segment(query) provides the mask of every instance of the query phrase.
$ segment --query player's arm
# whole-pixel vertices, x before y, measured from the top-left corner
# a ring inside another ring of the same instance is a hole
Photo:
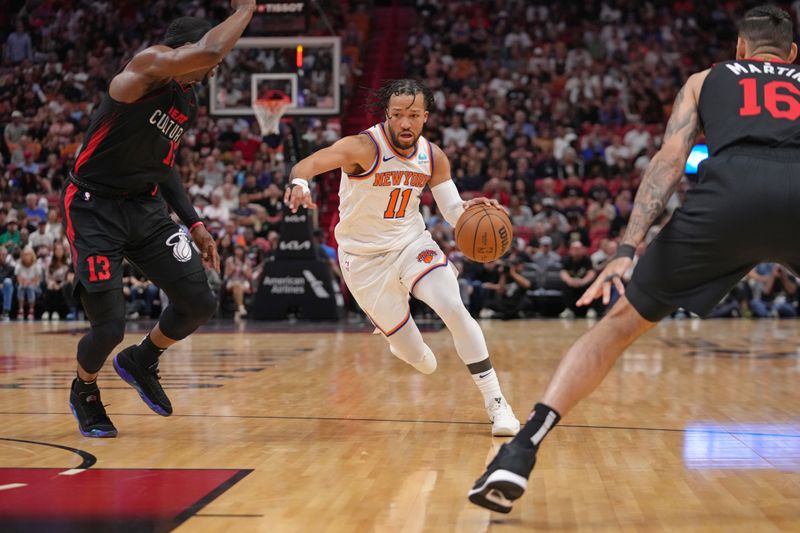
[[[707,70],[691,76],[676,97],[660,149],[655,155],[646,169],[634,202],[634,206],[624,235],[621,240],[616,258],[609,262],[601,274],[578,301],[578,305],[587,305],[602,294],[605,305],[609,301],[612,281],[620,294],[625,294],[621,278],[630,267],[637,247],[644,239],[648,230],[664,209],[669,198],[683,177],[686,160],[702,127],[699,115],[698,102],[703,82],[708,74]]]
[[[210,70],[222,61],[238,40],[251,20],[255,5],[255,0],[232,0],[231,5],[235,10],[231,16],[207,32],[200,41],[173,49],[164,45],[156,45],[148,48],[137,54],[120,74],[114,77],[109,88],[109,94],[116,100],[127,103],[135,102],[150,91],[173,78],[197,71]]]
[[[295,164],[290,173],[289,180],[290,184],[285,193],[284,201],[293,213],[301,206],[312,208],[316,207],[312,199],[308,183],[315,176],[341,167],[349,174],[359,174],[372,167],[379,156],[375,144],[365,133],[342,138],[332,145],[316,152]]]
[[[676,97],[665,132],[661,148],[655,155],[645,171],[641,184],[635,198],[633,210],[624,236],[621,241],[621,246],[629,246],[635,249],[644,238],[651,225],[663,211],[669,198],[684,175],[685,164],[692,147],[702,128],[698,110],[698,101],[701,87],[707,72],[692,75]]]
[[[203,262],[206,266],[220,272],[219,257],[216,243],[201,221],[182,183],[178,173],[174,168],[170,170],[168,179],[159,184],[163,198],[178,216],[181,221],[189,228],[192,239],[200,251]]]
[[[451,226],[455,227],[460,216],[468,207],[478,204],[485,204],[500,207],[497,200],[480,197],[467,201],[463,201],[452,179],[451,168],[448,157],[437,145],[431,143],[432,152],[430,156],[433,163],[433,173],[428,184],[441,215]]]
[[[196,224],[200,223],[200,218],[191,201],[182,183],[178,173],[174,168],[170,170],[167,180],[159,184],[163,198],[174,211],[184,225],[191,229]]]

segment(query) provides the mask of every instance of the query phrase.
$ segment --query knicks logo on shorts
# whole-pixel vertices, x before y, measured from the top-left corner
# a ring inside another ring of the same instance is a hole
[[[172,251],[176,260],[180,262],[188,262],[192,256],[192,250],[191,250],[193,243],[190,243],[189,239],[183,232],[179,231],[170,236],[165,243],[168,246],[172,247]]]
[[[433,261],[434,257],[438,254],[433,250],[425,250],[419,254],[418,253],[417,260],[419,262],[429,264]]]

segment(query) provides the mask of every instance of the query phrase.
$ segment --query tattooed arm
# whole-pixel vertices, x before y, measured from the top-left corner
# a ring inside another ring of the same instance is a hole
[[[643,241],[648,230],[655,220],[663,211],[667,201],[684,174],[685,163],[696,138],[701,129],[698,107],[698,100],[703,82],[708,74],[707,70],[691,76],[676,97],[671,116],[666,128],[661,148],[647,167],[635,199],[634,206],[621,245],[628,245],[635,248]],[[622,278],[632,265],[632,259],[622,256],[609,261],[604,269],[577,302],[579,306],[589,305],[592,301],[602,295],[603,303],[608,304],[610,300],[612,282],[621,296],[625,292]]]
[[[636,246],[643,241],[648,229],[663,211],[667,201],[683,176],[685,164],[688,156],[701,127],[698,110],[698,102],[701,86],[709,71],[705,71],[691,76],[676,97],[665,132],[661,148],[652,159],[645,172],[634,202],[634,206],[624,235],[620,244]]]

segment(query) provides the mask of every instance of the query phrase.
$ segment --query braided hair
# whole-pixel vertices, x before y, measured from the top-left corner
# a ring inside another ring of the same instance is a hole
[[[793,39],[793,24],[790,15],[785,11],[777,6],[770,4],[764,4],[747,11],[739,25],[739,33],[742,38],[747,41],[754,50],[770,49],[780,51],[785,54],[789,53]]]
[[[397,79],[395,80],[388,80],[379,88],[371,92],[367,101],[367,110],[372,113],[377,114],[387,114],[389,103],[392,96],[410,95],[411,96],[422,95],[425,110],[430,111],[434,106],[434,96],[432,91],[421,82],[415,79]]]

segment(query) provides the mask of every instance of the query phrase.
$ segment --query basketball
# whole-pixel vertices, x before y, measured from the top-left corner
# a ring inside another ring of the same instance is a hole
[[[488,205],[478,204],[469,207],[460,217],[456,225],[455,234],[457,246],[465,256],[473,261],[481,263],[487,263],[498,259],[509,249],[512,238],[512,224],[506,212],[502,209]]]

